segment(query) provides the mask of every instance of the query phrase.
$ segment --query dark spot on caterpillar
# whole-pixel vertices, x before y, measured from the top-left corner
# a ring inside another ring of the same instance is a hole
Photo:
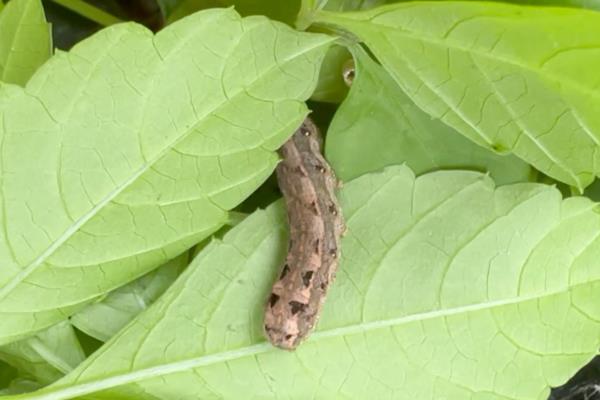
[[[320,244],[320,240],[318,239],[316,239],[314,243],[315,249],[315,253],[318,254],[319,254],[319,253],[320,247],[319,249]]]
[[[275,293],[271,293],[269,300],[269,303],[272,308],[275,304],[276,304],[280,297],[276,294]]]
[[[280,280],[285,278],[284,277],[286,276],[290,269],[288,264],[285,264],[280,275]]]
[[[319,172],[323,174],[327,171],[325,167],[319,164],[315,165],[315,167]]]
[[[311,280],[314,273],[313,271],[308,271],[303,274],[302,273],[302,277],[303,283],[305,287],[309,287],[310,283]]]
[[[331,204],[329,207],[329,211],[333,216],[337,215],[337,210],[335,206],[336,205]]]
[[[334,257],[332,258],[337,258],[337,249],[331,249],[329,252],[330,256]]]
[[[292,337],[292,335],[290,334],[286,335],[285,338],[286,340],[290,340]]]
[[[310,130],[306,129],[303,129],[302,134],[307,137],[311,135],[311,134]]]
[[[290,301],[288,304],[290,305],[291,313],[292,315],[296,315],[299,312],[304,310],[307,306],[307,304],[305,304],[295,301]]]
[[[327,285],[324,281],[320,286],[321,290],[325,291],[327,287]]]

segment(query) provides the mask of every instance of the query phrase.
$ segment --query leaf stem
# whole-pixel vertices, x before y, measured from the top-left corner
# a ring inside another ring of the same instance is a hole
[[[122,20],[113,15],[82,0],[51,0],[54,2],[80,15],[105,27],[111,25],[122,22]]]

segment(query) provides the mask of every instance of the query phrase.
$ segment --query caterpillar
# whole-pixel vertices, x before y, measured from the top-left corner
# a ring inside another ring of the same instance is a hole
[[[274,346],[288,350],[294,350],[310,333],[316,324],[330,285],[334,279],[339,262],[341,237],[345,229],[342,213],[335,195],[338,181],[334,173],[322,154],[322,138],[317,127],[310,118],[307,118],[292,136],[278,151],[282,159],[276,170],[277,180],[285,201],[290,232],[288,251],[278,279],[274,283],[266,305],[264,324],[265,335]]]

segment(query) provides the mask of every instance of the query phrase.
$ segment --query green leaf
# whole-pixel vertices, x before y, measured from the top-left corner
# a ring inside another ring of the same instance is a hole
[[[0,394],[2,394],[2,389],[8,387],[13,379],[17,377],[17,371],[11,366],[0,360]],[[2,6],[2,4],[0,1],[0,10]]]
[[[197,11],[217,7],[234,7],[242,16],[257,15],[263,15],[269,18],[292,25],[300,8],[300,4],[301,0],[259,0],[261,1],[253,0],[160,0],[161,8],[166,16],[169,24],[188,15]]]
[[[77,337],[79,343],[86,357],[93,353],[101,347],[105,343],[98,340],[88,335],[80,330],[76,328],[74,330]]]
[[[466,168],[490,172],[495,181],[501,184],[528,180],[530,166],[513,156],[503,156],[497,155],[469,141],[448,126],[437,120],[433,120],[410,100],[381,66],[374,62],[359,46],[354,48],[356,75],[349,94],[336,113],[327,133],[326,155],[337,174],[342,180],[349,180],[368,172],[375,171],[389,165],[405,163],[418,175],[437,169]]]
[[[107,341],[128,323],[157,299],[176,279],[189,263],[187,252],[151,272],[109,293],[102,301],[90,305],[72,316],[70,320],[73,325],[88,335],[101,341]]]
[[[600,14],[584,10],[519,6],[497,3],[461,2],[398,3],[363,12],[341,14],[321,11],[316,17],[316,21],[345,29],[362,39],[406,93],[422,108],[434,117],[439,118],[475,142],[501,153],[512,152],[548,175],[581,189],[590,184],[600,171],[600,112],[600,92],[596,89],[600,84],[600,60],[597,39],[600,34]]]
[[[172,14],[174,10],[178,8],[180,4],[184,2],[186,0],[155,0],[158,5],[162,14],[165,19]]]
[[[72,12],[90,20],[103,27],[122,22],[120,19],[101,8],[96,7],[83,0],[51,0],[55,3],[59,4],[63,7],[66,8]]]
[[[43,7],[40,0],[12,0],[0,14],[0,81],[24,85],[38,68],[52,55],[52,40],[50,30],[50,26],[46,21]]]
[[[35,378],[40,384],[50,384],[71,371],[85,359],[85,357],[72,326],[69,322],[64,321],[32,337],[0,347],[0,358],[14,367],[27,376]]]
[[[17,377],[12,380],[6,388],[0,389],[0,395],[9,395],[14,394],[25,393],[33,391],[39,389],[41,386],[36,382],[30,379],[25,378],[21,377]]]
[[[397,166],[348,182],[339,194],[349,230],[343,240],[341,267],[316,332],[294,352],[281,351],[265,343],[262,332],[263,305],[287,249],[285,217],[280,203],[254,214],[205,248],[166,293],[153,305],[64,379],[38,392],[10,399],[64,399],[93,393],[93,398],[246,398],[250,392],[254,398],[393,399],[546,399],[550,385],[558,385],[595,354],[600,342],[597,333],[600,326],[600,269],[596,268],[600,249],[600,214],[595,204],[584,198],[563,199],[554,187],[530,183],[495,188],[489,176],[467,171],[440,171],[416,178],[407,167]]]
[[[344,64],[352,58],[347,48],[340,45],[334,45],[328,51],[322,63],[317,86],[310,100],[325,102],[339,103],[345,98],[348,92],[348,88],[345,83],[343,77]]]
[[[372,8],[388,3],[394,2],[395,1],[383,0],[327,0],[322,2],[325,4],[322,8],[326,10],[335,11],[350,11],[368,9]]]
[[[144,27],[131,23],[111,26],[75,46],[69,53],[60,52],[43,65],[28,83],[26,90],[10,85],[0,85],[1,182],[0,297],[0,344],[4,344],[54,324],[114,289],[139,277],[187,250],[228,222],[228,210],[239,204],[271,174],[278,160],[275,150],[287,139],[308,113],[304,101],[315,87],[320,62],[333,38],[323,35],[297,32],[282,24],[259,17],[240,18],[233,9],[216,9],[199,13],[171,25],[154,36]]]

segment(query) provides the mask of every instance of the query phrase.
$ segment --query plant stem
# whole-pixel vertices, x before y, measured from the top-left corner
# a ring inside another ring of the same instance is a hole
[[[51,0],[54,2],[84,17],[97,23],[102,26],[107,26],[118,23],[123,22],[122,20],[107,12],[91,5],[82,0]]]

